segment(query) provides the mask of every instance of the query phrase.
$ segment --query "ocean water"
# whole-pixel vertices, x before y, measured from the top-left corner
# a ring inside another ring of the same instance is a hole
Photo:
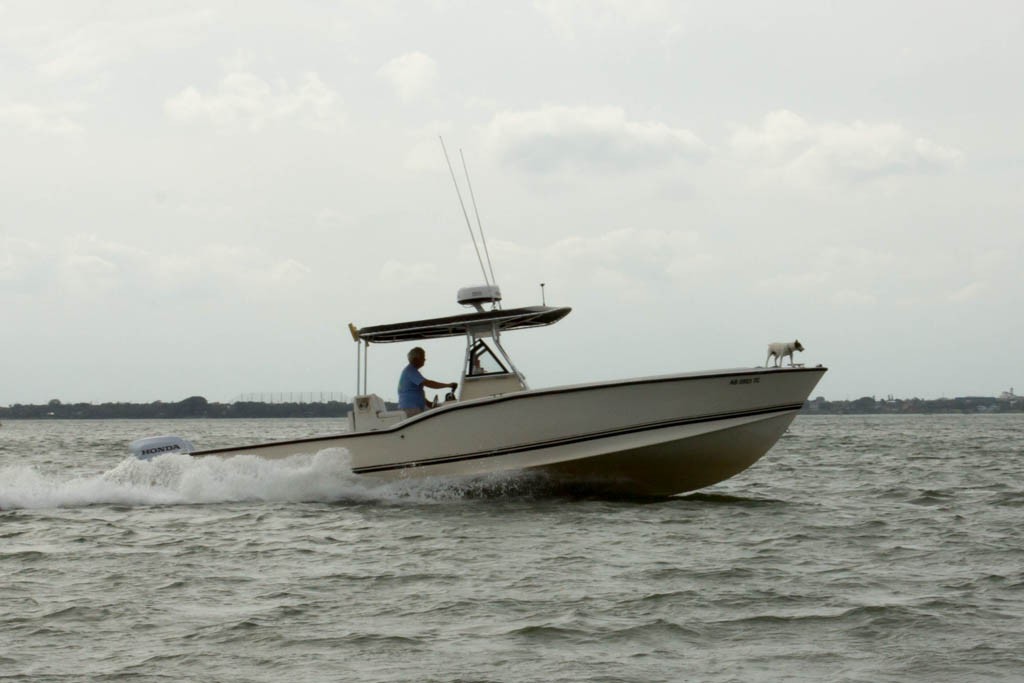
[[[748,472],[698,493],[652,503],[554,497],[515,477],[473,482],[434,480],[374,487],[347,471],[342,453],[324,452],[280,462],[196,460],[169,454],[147,464],[125,458],[127,441],[172,431],[207,446],[334,432],[330,420],[5,422],[0,434],[0,681],[640,681],[1024,681],[1024,415],[951,415],[947,416],[800,416],[772,451]]]

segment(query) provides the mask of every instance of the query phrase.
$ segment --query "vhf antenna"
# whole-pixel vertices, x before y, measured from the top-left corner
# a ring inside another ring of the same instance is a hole
[[[480,234],[481,242],[483,245],[489,271],[490,271],[491,280],[496,287],[497,282],[493,272],[493,268],[486,242],[474,194],[464,156],[460,147],[459,152],[472,202],[477,223],[477,227]]]
[[[464,204],[449,156],[447,152],[443,137],[439,135],[442,148],[455,188],[466,222],[481,269],[487,286],[491,286],[491,281],[488,277],[488,273],[484,266],[483,258],[481,256],[474,231]],[[483,235],[481,231],[481,240],[483,239]]]

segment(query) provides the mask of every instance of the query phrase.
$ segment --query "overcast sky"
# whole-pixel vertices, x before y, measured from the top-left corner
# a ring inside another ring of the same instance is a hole
[[[656,0],[537,0],[533,2],[49,2],[0,0],[0,403],[180,400],[193,394],[224,402],[251,392],[354,391],[356,349],[346,328],[459,313],[455,290],[482,279],[437,138],[464,152],[506,307],[539,304],[542,281],[549,301],[575,310],[555,327],[510,334],[503,341],[533,386],[763,364],[767,342],[799,338],[807,349],[796,360],[831,368],[814,394],[827,397],[994,395],[1012,386],[1024,394],[1024,225],[1024,5],[1019,2],[672,2]],[[371,349],[370,388],[392,399],[406,347],[382,346]],[[426,377],[457,381],[462,341],[429,342]]]

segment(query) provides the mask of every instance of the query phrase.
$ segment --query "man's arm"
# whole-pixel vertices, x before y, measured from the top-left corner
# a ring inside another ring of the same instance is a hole
[[[446,383],[442,383],[438,382],[428,379],[424,378],[423,385],[429,388],[436,389],[442,389],[447,388],[456,389],[458,385],[458,382]]]

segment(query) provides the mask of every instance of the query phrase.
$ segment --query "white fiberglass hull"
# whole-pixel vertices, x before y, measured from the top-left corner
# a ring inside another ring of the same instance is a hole
[[[381,430],[231,448],[196,451],[192,455],[227,457],[246,454],[275,459],[343,447],[355,473],[385,479],[409,477],[461,477],[522,470],[541,473],[553,482],[617,494],[648,496],[670,495],[709,486],[743,471],[766,453],[788,426],[826,370],[826,368],[741,369],[676,375],[535,390],[448,404]]]

